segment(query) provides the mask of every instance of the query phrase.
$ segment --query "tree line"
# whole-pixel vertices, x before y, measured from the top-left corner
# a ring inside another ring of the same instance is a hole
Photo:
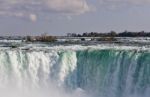
[[[70,37],[150,37],[150,32],[146,32],[142,31],[138,32],[124,31],[125,32],[118,33],[114,31],[111,31],[107,33],[91,32],[88,32],[90,33],[86,32],[81,34],[73,33],[68,33],[67,36]]]

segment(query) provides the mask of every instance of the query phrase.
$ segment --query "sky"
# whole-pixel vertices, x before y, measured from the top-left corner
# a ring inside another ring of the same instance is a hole
[[[112,30],[116,31],[117,32],[121,32],[126,30],[129,31],[150,31],[150,0],[0,0],[0,35],[40,35],[44,33],[46,33],[50,35],[64,35],[67,33],[73,33],[94,32],[108,32]]]

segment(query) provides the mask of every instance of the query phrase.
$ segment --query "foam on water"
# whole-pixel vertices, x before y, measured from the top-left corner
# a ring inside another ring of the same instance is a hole
[[[49,46],[43,47],[37,46],[33,46],[26,50],[22,47],[13,49],[8,48],[6,49],[1,48],[0,53],[0,94],[4,97],[90,97],[88,96],[95,97],[149,97],[150,89],[150,52],[148,47],[135,47],[129,46],[103,45],[87,46],[75,45],[70,46]]]

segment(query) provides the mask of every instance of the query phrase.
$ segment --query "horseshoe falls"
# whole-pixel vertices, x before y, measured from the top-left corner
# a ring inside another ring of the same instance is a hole
[[[38,47],[34,46],[27,50],[21,47],[17,48],[1,48],[0,51],[0,95],[3,97],[150,97],[150,52],[149,47],[116,46],[102,45],[90,46],[72,45],[70,46],[45,46],[47,47],[39,46]]]

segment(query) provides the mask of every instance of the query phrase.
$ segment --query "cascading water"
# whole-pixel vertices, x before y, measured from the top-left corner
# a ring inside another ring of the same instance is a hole
[[[53,49],[49,50],[38,50],[40,51],[32,50],[24,50],[18,49],[20,50],[0,50],[0,90],[8,90],[7,87],[11,90],[16,89],[17,91],[21,91],[21,95],[27,91],[31,91],[37,89],[40,91],[43,90],[46,95],[37,96],[40,97],[74,97],[78,96],[85,97],[89,96],[96,97],[149,97],[150,93],[150,51],[125,50],[105,49],[87,49],[79,50],[81,49],[73,50],[69,49],[65,50],[57,50]],[[26,95],[25,97],[35,97],[33,95],[31,96]],[[10,97],[18,97],[16,96],[9,96]],[[66,92],[69,95],[65,95]],[[19,97],[23,97],[25,96],[17,96]],[[45,93],[45,89],[47,92]],[[75,94],[72,96],[70,95]],[[60,93],[60,95],[57,94]],[[7,96],[3,94],[6,97]],[[55,92],[58,91],[60,92]]]

